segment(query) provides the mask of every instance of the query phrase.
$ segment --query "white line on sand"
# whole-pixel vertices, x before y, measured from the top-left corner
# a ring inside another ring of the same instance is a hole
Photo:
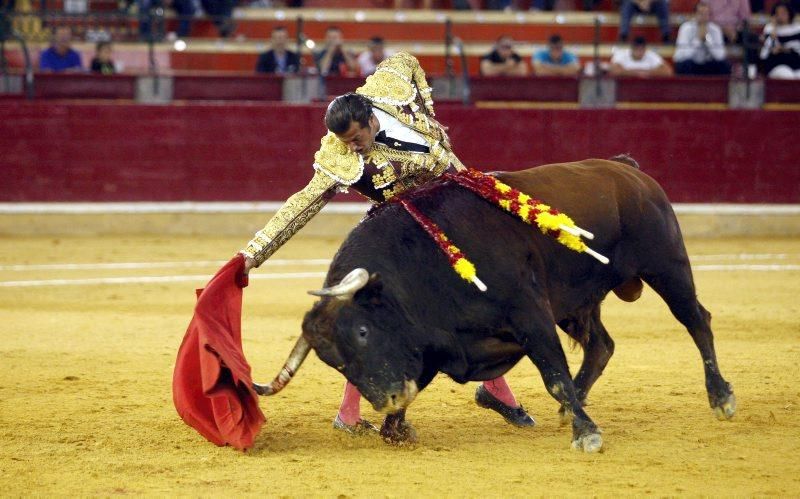
[[[141,269],[190,268],[219,267],[228,262],[221,260],[201,260],[200,261],[126,262],[94,263],[68,263],[0,265],[0,271],[68,270],[100,270]],[[735,260],[783,260],[795,258],[800,258],[800,254],[775,253],[777,254],[766,253],[758,254],[740,253],[726,254],[692,255],[689,259],[694,262],[702,261]],[[265,262],[265,266],[315,266],[330,265],[331,259],[273,259]]]
[[[148,269],[171,268],[216,267],[220,267],[228,262],[223,260],[206,260],[208,261],[160,262],[123,262],[101,263],[69,263],[47,264],[34,264],[0,265],[0,271],[59,270],[93,270],[116,269]],[[330,264],[331,259],[274,259],[263,263],[267,266],[314,266]]]
[[[204,282],[210,279],[211,275],[178,275],[176,276],[147,276],[64,279],[9,281],[0,281],[0,287],[30,287],[53,286],[123,284],[144,284],[178,282]],[[710,264],[693,266],[693,271],[793,271],[800,270],[800,265],[758,264]],[[274,280],[316,278],[325,278],[326,272],[299,272],[297,273],[267,274],[255,274],[250,276],[251,279],[260,280]]]
[[[782,253],[776,254],[764,253],[760,254],[742,253],[736,254],[720,254],[698,255],[690,255],[690,260],[695,261],[733,260],[783,260],[800,257],[800,254],[792,254]]]
[[[788,264],[705,264],[701,265],[692,266],[693,271],[785,271],[800,270],[800,265]]]
[[[30,287],[53,286],[97,285],[114,284],[146,284],[180,282],[207,282],[213,276],[209,275],[178,275],[176,276],[150,276],[116,277],[73,279],[31,280],[19,281],[0,281],[0,287]],[[273,280],[317,278],[322,278],[326,277],[326,272],[301,272],[297,273],[269,274],[250,275],[250,279],[259,280]]]

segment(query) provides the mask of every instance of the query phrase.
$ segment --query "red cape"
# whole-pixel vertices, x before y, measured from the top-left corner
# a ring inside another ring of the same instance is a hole
[[[238,254],[218,271],[205,288],[197,290],[198,299],[193,318],[189,325],[179,350],[173,376],[173,400],[178,413],[182,419],[210,441],[220,446],[229,444],[243,451],[252,446],[254,438],[266,420],[258,404],[258,397],[252,388],[251,369],[244,356],[241,341],[241,315],[243,288],[247,286],[247,276],[243,275],[244,257]]]

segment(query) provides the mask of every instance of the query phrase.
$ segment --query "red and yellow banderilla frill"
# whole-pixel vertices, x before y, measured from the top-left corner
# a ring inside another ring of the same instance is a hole
[[[445,174],[445,177],[470,190],[485,199],[513,214],[528,224],[536,224],[542,233],[551,235],[560,243],[577,252],[585,252],[604,264],[610,263],[608,258],[596,252],[587,246],[581,238],[593,239],[594,235],[590,232],[578,227],[571,218],[546,204],[502,182],[496,178],[473,169],[469,169],[455,174]]]
[[[486,291],[488,287],[476,276],[476,269],[473,263],[469,261],[461,250],[451,242],[438,225],[423,214],[406,199],[402,199],[400,203],[406,210],[434,241],[445,254],[456,273],[464,279],[473,283],[482,291]]]
[[[444,177],[471,191],[495,205],[516,216],[526,223],[537,226],[542,233],[550,235],[563,245],[575,251],[587,253],[605,265],[609,263],[609,259],[588,247],[581,238],[594,239],[593,234],[577,226],[569,216],[489,175],[484,174],[476,170],[469,169],[454,174],[446,173]],[[464,279],[473,283],[482,291],[486,291],[488,287],[478,278],[475,266],[457,246],[451,242],[438,225],[423,214],[407,199],[400,199],[400,203],[405,209],[436,243],[446,256],[454,270]]]

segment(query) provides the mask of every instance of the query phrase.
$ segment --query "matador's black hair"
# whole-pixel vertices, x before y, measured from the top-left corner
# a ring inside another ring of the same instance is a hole
[[[333,100],[328,107],[325,116],[325,124],[328,130],[336,134],[340,134],[345,133],[349,129],[352,122],[357,122],[362,128],[368,126],[370,117],[372,114],[372,106],[370,100],[359,94],[351,92],[340,96]]]

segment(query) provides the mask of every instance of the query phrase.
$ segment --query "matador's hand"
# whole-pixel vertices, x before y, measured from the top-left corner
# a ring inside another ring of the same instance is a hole
[[[257,261],[249,257],[245,257],[244,267],[243,272],[244,275],[248,275],[250,270],[253,268],[257,267]]]

